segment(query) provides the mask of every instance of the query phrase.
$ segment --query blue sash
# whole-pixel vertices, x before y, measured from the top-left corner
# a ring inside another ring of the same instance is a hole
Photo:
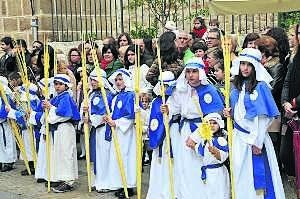
[[[265,190],[265,194],[264,198],[267,199],[276,199],[274,189],[271,172],[265,147],[263,147],[262,152],[262,153],[258,155],[252,154],[253,170],[254,186],[255,190],[259,190],[260,189]]]
[[[96,174],[96,130],[101,127],[104,127],[105,125],[105,123],[103,123],[96,127],[92,127],[90,133],[89,141],[90,145],[90,161],[94,163],[94,174]]]
[[[200,123],[202,122],[201,118],[197,118],[191,119],[190,119],[185,118],[181,119],[179,127],[180,130],[180,132],[184,124],[184,122],[188,122],[189,123],[191,132],[193,132],[198,128],[196,124],[196,123]]]
[[[223,166],[223,163],[218,163],[216,164],[212,164],[204,166],[201,167],[201,173],[202,171],[201,175],[201,179],[204,181],[206,180],[207,176],[206,170],[209,169],[211,169],[218,168]]]

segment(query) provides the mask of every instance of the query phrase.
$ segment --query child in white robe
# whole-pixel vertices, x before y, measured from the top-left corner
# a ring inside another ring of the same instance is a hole
[[[226,138],[226,133],[224,129],[224,122],[221,117],[218,113],[210,113],[203,118],[208,121],[209,121],[211,130],[213,135],[212,140],[208,142],[204,140],[199,136],[198,143],[193,147],[198,154],[202,157],[203,166],[201,168],[201,178],[204,183],[204,189],[201,193],[201,198],[206,199],[230,199],[230,187],[229,176],[228,171],[224,163],[227,159],[229,154],[229,149],[228,144]]]
[[[76,143],[76,134],[74,126],[74,123],[80,120],[80,114],[77,108],[76,104],[68,91],[71,86],[70,79],[67,75],[63,74],[57,74],[54,78],[54,85],[57,95],[49,101],[45,100],[43,102],[43,107],[49,109],[49,115],[48,120],[51,131],[51,137],[52,147],[51,151],[50,180],[52,182],[59,182],[59,185],[52,188],[53,191],[57,193],[62,193],[68,191],[72,191],[74,188],[73,183],[78,177],[77,152]]]
[[[196,130],[201,123],[201,119],[198,110],[199,104],[201,108],[204,116],[210,113],[217,112],[221,112],[224,108],[223,103],[223,99],[215,87],[209,84],[208,84],[204,69],[204,64],[201,58],[192,58],[187,62],[183,71],[177,80],[175,90],[172,94],[172,98],[168,100],[167,105],[164,105],[162,111],[169,113],[169,117],[179,114],[181,115],[180,138],[177,144],[178,152],[178,160],[180,160],[177,165],[178,167],[178,174],[179,182],[178,198],[184,199],[197,198],[197,196],[202,197],[198,194],[204,189],[204,184],[201,178],[201,172],[199,171],[203,165],[202,158],[190,147],[195,145],[198,140],[194,138],[198,133]]]
[[[22,134],[22,138],[26,155],[27,160],[30,168],[31,175],[35,175],[34,160],[34,154],[36,153],[36,149],[35,132],[33,126],[32,128],[32,132],[30,132],[28,128],[29,128],[28,122],[26,120],[26,111],[28,105],[26,93],[26,88],[23,87],[25,86],[21,86],[18,91],[20,95],[19,102],[16,109],[11,109],[9,114],[12,119],[15,119],[19,126]],[[39,99],[37,95],[38,87],[32,83],[30,83],[28,88],[30,104],[30,111],[32,110],[36,110],[38,104],[40,100]],[[26,176],[24,175],[29,175],[27,169],[21,171],[21,175]],[[32,139],[33,137],[33,143],[34,145],[32,150],[31,141],[31,137]],[[23,159],[23,158],[21,153],[20,158]],[[30,133],[32,133],[32,137],[30,136]]]
[[[8,111],[6,110],[6,106],[4,103],[3,97],[1,95],[0,98],[0,170],[1,172],[5,172],[9,171],[13,169],[13,165],[17,158],[16,144],[12,129],[8,122]],[[0,82],[9,101],[10,106],[15,106],[12,100],[11,100],[9,96],[12,96],[12,92],[9,88],[8,85],[8,81],[6,77],[0,76]]]
[[[118,69],[109,77],[109,81],[113,84],[115,89],[119,92],[113,99],[111,107],[112,111],[112,117],[106,116],[104,118],[108,125],[115,129],[115,134],[120,146],[121,156],[123,161],[123,165],[127,182],[128,192],[129,197],[135,195],[134,189],[136,186],[136,141],[135,124],[134,126],[135,118],[135,108],[134,103],[135,95],[132,89],[132,84],[131,74],[128,70],[124,69]],[[123,190],[123,186],[122,182],[114,145],[112,143],[110,150],[110,156],[108,174],[111,180],[110,187],[111,190],[119,190],[114,194],[119,198],[125,198],[125,193]],[[106,134],[106,139],[113,142],[111,134],[108,130]]]
[[[224,109],[224,115],[229,117],[231,112],[234,120],[233,141],[233,147],[232,145],[233,156],[232,160],[235,198],[251,199],[266,198],[277,198],[284,199],[285,195],[273,145],[267,130],[272,121],[279,113],[270,89],[271,87],[269,83],[272,81],[272,78],[260,62],[263,57],[259,50],[250,48],[245,48],[237,59],[234,60],[231,72],[234,77],[233,84],[234,86],[231,92],[230,97],[231,109]]]
[[[98,80],[99,80],[95,70],[90,73],[90,79],[92,90],[89,97],[89,106],[85,108],[82,104],[83,112],[89,112],[89,121],[91,126],[90,137],[90,154],[91,160],[94,164],[94,169],[95,179],[93,183],[93,187],[95,187],[96,191],[100,193],[104,193],[109,192],[109,177],[107,172],[109,165],[109,159],[111,143],[105,139],[106,124],[103,118],[106,114],[106,110],[105,105],[102,94],[100,90]],[[110,106],[112,100],[114,91],[109,84],[106,78],[106,73],[101,68],[101,75],[102,81],[105,86],[106,98]]]
[[[167,199],[172,197],[170,189],[169,166],[169,157],[173,158],[174,162],[172,171],[174,180],[173,184],[175,192],[175,197],[177,197],[176,193],[180,187],[176,186],[178,177],[176,174],[177,164],[175,164],[175,159],[177,158],[176,137],[179,133],[178,123],[180,122],[180,117],[176,117],[177,119],[172,118],[168,123],[170,126],[170,137],[171,147],[170,145],[171,152],[167,154],[167,146],[165,136],[165,128],[163,119],[163,115],[160,109],[161,105],[162,105],[161,88],[160,82],[159,81],[153,90],[157,96],[152,102],[150,107],[151,113],[150,112],[149,131],[149,147],[153,149],[152,160],[151,164],[149,186],[147,195],[146,199]],[[169,71],[165,71],[162,73],[162,77],[166,90],[166,100],[170,98],[173,90],[175,87],[175,77],[173,73]],[[175,126],[175,128],[171,127]]]

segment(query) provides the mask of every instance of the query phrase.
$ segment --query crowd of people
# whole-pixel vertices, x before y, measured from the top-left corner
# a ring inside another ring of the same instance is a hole
[[[165,199],[174,197],[180,199],[203,198],[231,198],[232,194],[237,198],[285,198],[281,175],[296,176],[297,197],[300,198],[300,162],[298,150],[300,145],[299,132],[300,87],[299,72],[300,63],[299,40],[300,29],[299,24],[291,28],[290,33],[279,27],[270,28],[260,33],[248,33],[242,43],[237,36],[230,36],[231,46],[230,55],[231,63],[230,108],[225,108],[225,81],[224,58],[221,39],[224,35],[217,20],[212,19],[207,27],[203,18],[197,17],[194,21],[194,27],[190,33],[177,29],[174,22],[168,21],[156,42],[154,38],[131,39],[128,33],[121,33],[117,39],[110,37],[104,38],[100,47],[95,41],[89,40],[65,52],[35,40],[29,49],[25,40],[8,37],[1,38],[1,48],[4,53],[0,59],[0,79],[3,89],[0,102],[0,172],[8,172],[15,168],[14,164],[18,158],[24,159],[17,151],[15,133],[11,121],[15,121],[21,134],[31,174],[35,175],[38,184],[50,181],[53,192],[60,193],[75,190],[74,184],[78,178],[78,160],[86,158],[86,152],[83,125],[88,123],[89,129],[90,160],[92,164],[93,182],[93,190],[102,193],[114,191],[117,198],[126,198],[119,166],[116,148],[120,149],[129,197],[136,194],[137,178],[137,155],[136,114],[141,113],[143,140],[142,166],[151,165],[147,199]],[[86,67],[88,78],[88,105],[84,104],[84,82],[83,66]],[[48,124],[50,131],[50,176],[48,174],[46,133]],[[208,123],[212,137],[209,141],[202,136],[203,126]],[[33,126],[35,149],[37,156],[36,163],[31,145],[30,127]],[[228,132],[225,120],[228,116],[233,119],[234,132]],[[28,77],[23,78],[22,63],[26,65]],[[228,143],[229,133],[232,134],[232,147]],[[170,183],[169,168],[175,177]],[[29,175],[28,169],[24,169],[20,175]],[[172,158],[174,167],[169,167],[169,158]],[[50,77],[47,85],[45,76],[48,72]],[[112,114],[107,114],[106,101]],[[30,79],[30,85],[23,82],[26,78]],[[170,140],[165,139],[169,128]],[[114,145],[114,139],[118,140],[119,146]],[[45,90],[49,90],[49,99],[45,94]],[[105,96],[101,90],[101,84],[105,90]],[[138,70],[141,78],[136,80]],[[233,156],[229,162],[230,149]],[[174,194],[170,191],[173,185]],[[166,123],[164,115],[168,115]],[[44,68],[49,64],[49,70]]]

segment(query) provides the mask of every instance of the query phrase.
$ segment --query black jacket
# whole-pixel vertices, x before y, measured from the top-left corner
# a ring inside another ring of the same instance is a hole
[[[278,108],[281,109],[281,97],[282,89],[286,73],[286,70],[283,65],[279,61],[279,57],[273,57],[271,60],[266,63],[265,64],[266,69],[273,79],[273,81],[269,83],[272,87],[272,94]]]
[[[16,62],[16,58],[10,55],[6,54],[4,54],[0,59],[0,75],[8,77],[7,76],[12,72],[16,72],[18,71]]]
[[[293,99],[298,97],[300,94],[300,51],[299,49],[292,61],[288,66],[288,70],[284,81],[281,98],[281,104],[286,103],[284,102],[289,102],[291,103]]]

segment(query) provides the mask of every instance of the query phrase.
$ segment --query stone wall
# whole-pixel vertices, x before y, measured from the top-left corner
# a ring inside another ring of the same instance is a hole
[[[81,29],[94,33],[97,27],[97,38],[103,38],[112,35],[115,37],[121,32],[120,16],[121,10],[120,5],[114,3],[120,1],[104,0],[89,0],[84,1],[80,0],[34,0],[35,15],[38,17],[39,25],[38,38],[43,41],[43,35],[46,33],[51,41],[64,40],[68,39],[69,41],[80,40],[81,36]],[[14,38],[23,38],[29,42],[33,41],[31,25],[32,14],[31,9],[30,0],[0,0],[0,37],[8,35]],[[262,30],[267,26],[277,26],[277,14],[260,14],[262,15],[247,16],[247,28],[246,25],[246,18],[244,15],[240,17],[234,15],[236,31],[240,25],[241,34],[254,31],[258,32]],[[123,1],[126,5],[123,5],[124,17],[124,30],[127,32],[134,28],[134,23],[143,21],[146,26],[154,19],[149,19],[149,9],[143,9],[139,8],[137,11],[129,10],[126,4],[128,1]],[[231,33],[231,17],[225,17],[218,17],[222,29],[226,29],[226,32]],[[183,21],[178,19],[178,27],[189,32],[193,25],[191,20],[187,19]],[[194,4],[191,4],[191,9],[187,8],[183,11],[178,12],[179,18],[184,18],[192,11],[196,9]],[[80,5],[80,2],[85,2],[85,5]],[[210,16],[210,18],[216,18],[216,16]],[[207,22],[210,20],[207,17]]]

